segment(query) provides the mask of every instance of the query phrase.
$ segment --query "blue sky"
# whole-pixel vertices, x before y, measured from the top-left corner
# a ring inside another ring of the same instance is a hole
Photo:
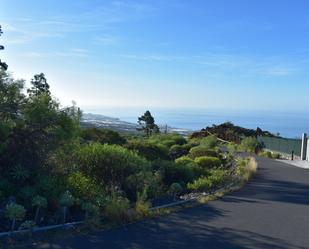
[[[0,0],[0,20],[4,33],[1,37],[1,42],[7,49],[1,53],[1,58],[9,64],[9,68],[15,77],[29,79],[36,73],[45,72],[55,96],[64,104],[69,104],[74,99],[85,111],[96,107],[158,107],[181,108],[185,107],[262,110],[305,110],[309,108],[309,69],[309,2],[305,0],[250,0],[194,0],[190,1],[170,0],[143,1],[107,0],[68,0],[64,1],[42,0]]]

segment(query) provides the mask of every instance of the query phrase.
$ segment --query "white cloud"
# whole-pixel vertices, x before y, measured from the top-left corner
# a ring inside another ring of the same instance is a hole
[[[87,49],[77,48],[73,48],[67,51],[63,51],[47,52],[25,52],[20,54],[21,57],[27,58],[38,59],[42,58],[59,57],[87,57],[89,56],[89,52]]]
[[[108,35],[104,35],[106,36],[97,37],[94,39],[94,43],[100,45],[115,45],[120,43],[120,38],[116,36]]]
[[[284,66],[275,66],[270,68],[269,67],[266,71],[266,75],[267,74],[271,76],[287,76],[293,74],[297,71],[295,68]]]

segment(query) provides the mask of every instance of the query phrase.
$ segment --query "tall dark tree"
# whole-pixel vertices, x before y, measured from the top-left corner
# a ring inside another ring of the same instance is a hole
[[[1,61],[1,58],[0,61],[0,69],[7,70],[8,66],[6,63]],[[4,50],[4,46],[2,45],[0,45],[0,50]],[[2,28],[0,24],[0,37],[1,35],[3,32],[2,33]]]
[[[150,135],[154,133],[158,133],[160,132],[159,128],[155,123],[155,121],[153,117],[150,112],[150,111],[147,110],[141,117],[138,117],[138,123],[143,127],[137,129],[139,130],[143,130],[146,134],[146,135]]]
[[[38,74],[33,76],[35,77],[32,79],[31,80],[32,87],[26,91],[31,95],[39,95],[43,93],[49,95],[50,95],[50,93],[49,88],[50,88],[49,84],[48,84],[44,74],[42,73]]]

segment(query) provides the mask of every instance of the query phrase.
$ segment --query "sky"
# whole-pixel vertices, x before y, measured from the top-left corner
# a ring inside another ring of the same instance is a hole
[[[84,109],[122,107],[204,108],[263,110],[307,110],[309,106],[309,13],[309,0],[299,0],[161,0],[152,1],[140,0],[133,1],[119,0],[26,0],[0,0],[0,23],[4,32],[0,39],[0,44],[5,45],[5,50],[1,51],[0,58],[9,65],[9,71],[17,78],[24,78],[29,82],[33,75],[42,72],[46,75],[53,94],[64,105],[69,105],[73,99]]]

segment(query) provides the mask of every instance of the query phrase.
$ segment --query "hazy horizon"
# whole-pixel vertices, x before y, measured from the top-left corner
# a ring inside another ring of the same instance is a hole
[[[92,108],[83,110],[84,113],[89,113],[103,115],[108,117],[117,118],[121,120],[133,123],[137,123],[137,118],[143,114],[146,110],[150,110],[154,117],[156,122],[161,125],[166,125],[177,128],[192,130],[199,130],[208,126],[217,125],[226,122],[231,122],[235,124],[246,128],[255,129],[259,127],[264,130],[270,131],[275,134],[280,133],[283,137],[300,138],[302,133],[309,133],[309,112],[278,111],[244,110],[238,110],[195,108],[165,108],[125,107],[116,107],[112,108]]]

